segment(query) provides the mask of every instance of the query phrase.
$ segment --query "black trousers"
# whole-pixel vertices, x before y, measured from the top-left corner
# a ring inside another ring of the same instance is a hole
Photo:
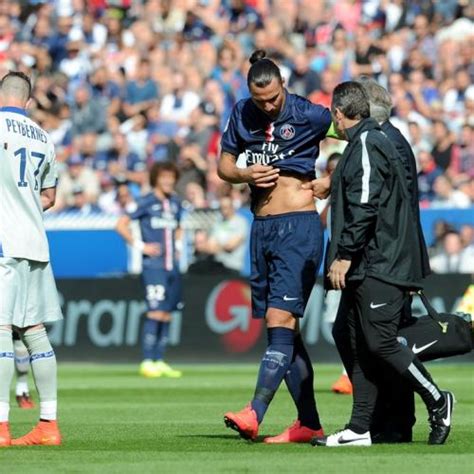
[[[340,304],[333,330],[333,336],[344,365],[354,386],[354,405],[350,424],[364,431],[370,429],[373,435],[377,433],[399,434],[403,440],[411,439],[412,428],[416,420],[414,413],[414,392],[412,386],[401,375],[413,361],[414,355],[409,349],[399,344],[396,337],[402,318],[409,315],[411,299],[407,292],[397,287],[372,278],[366,278],[363,282],[351,283],[343,290]]]

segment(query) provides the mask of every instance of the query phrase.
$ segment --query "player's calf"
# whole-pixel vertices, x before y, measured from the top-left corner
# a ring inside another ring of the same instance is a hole
[[[12,331],[11,326],[1,325],[0,328],[0,404],[0,424],[3,424],[3,433],[5,433],[8,428],[10,391],[10,387],[14,372],[14,357],[12,335]],[[3,438],[7,439],[5,434]]]

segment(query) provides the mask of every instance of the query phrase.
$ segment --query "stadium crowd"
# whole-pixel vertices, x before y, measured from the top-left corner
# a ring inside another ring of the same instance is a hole
[[[468,208],[474,203],[474,66],[472,59],[474,5],[466,0],[418,0],[414,1],[388,0],[28,0],[22,1],[0,0],[0,75],[19,69],[33,78],[35,91],[29,114],[53,136],[60,170],[57,203],[52,212],[72,212],[81,214],[120,213],[123,203],[149,189],[147,171],[153,162],[176,161],[181,173],[177,189],[189,209],[218,208],[221,196],[231,195],[236,208],[248,204],[248,186],[225,186],[216,174],[220,137],[235,102],[249,95],[245,78],[249,67],[248,57],[254,48],[264,48],[279,65],[289,90],[329,107],[333,88],[340,82],[364,75],[373,77],[390,91],[394,105],[392,121],[410,142],[415,152],[419,175],[420,205],[424,208]],[[322,171],[330,154],[342,151],[345,142],[328,139],[323,142],[318,165]]]

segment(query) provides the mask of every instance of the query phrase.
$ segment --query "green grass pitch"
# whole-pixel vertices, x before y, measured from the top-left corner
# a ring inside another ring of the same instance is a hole
[[[474,392],[472,364],[454,365],[431,364],[432,373],[441,386],[453,389],[457,398],[452,435],[445,446],[426,446],[427,426],[425,409],[417,403],[418,422],[415,433],[415,442],[409,445],[381,445],[368,448],[314,448],[309,445],[285,445],[273,446],[243,441],[232,431],[224,427],[222,416],[228,409],[239,409],[247,402],[253,391],[257,367],[252,365],[183,365],[184,375],[183,379],[143,379],[136,374],[137,366],[128,365],[60,364],[60,424],[64,438],[63,447],[0,448],[0,472],[5,474],[22,473],[188,473],[287,473],[301,472],[340,473],[424,473],[437,474],[473,472]],[[349,418],[351,397],[331,394],[329,388],[341,369],[336,365],[316,365],[317,400],[325,429],[329,432],[342,427]],[[277,434],[296,417],[287,387],[281,387],[261,428],[261,435]],[[12,406],[11,415],[12,435],[17,436],[26,433],[35,422],[38,415],[37,410],[24,411]]]

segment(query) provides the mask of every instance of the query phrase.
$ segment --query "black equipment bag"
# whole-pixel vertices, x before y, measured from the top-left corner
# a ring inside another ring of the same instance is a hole
[[[412,317],[404,322],[398,333],[398,340],[403,344],[408,346],[418,357],[422,361],[428,361],[468,353],[473,349],[473,339],[471,315],[467,313],[438,313],[430,303],[421,290],[418,294],[427,310],[428,314],[420,317]]]

